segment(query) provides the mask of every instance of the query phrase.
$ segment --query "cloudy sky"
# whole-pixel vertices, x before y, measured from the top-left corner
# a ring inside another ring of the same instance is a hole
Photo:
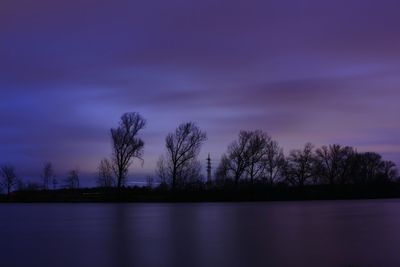
[[[355,146],[361,151],[376,151],[400,165],[400,2],[396,0],[334,0],[275,0],[271,1],[207,0],[198,1],[178,0],[114,1],[86,0],[1,0],[0,8],[0,162],[14,164],[20,176],[39,175],[43,162],[51,160],[60,176],[69,169],[77,167],[84,173],[94,172],[100,159],[109,155],[111,150],[109,128],[116,126],[122,113],[130,111],[140,112],[149,122],[141,137],[146,141],[144,165],[135,164],[130,173],[154,173],[156,159],[164,152],[164,136],[183,121],[195,121],[209,136],[201,154],[203,160],[209,151],[215,163],[241,129],[251,130],[261,129],[266,131],[288,151],[310,141],[317,145],[335,143]]]

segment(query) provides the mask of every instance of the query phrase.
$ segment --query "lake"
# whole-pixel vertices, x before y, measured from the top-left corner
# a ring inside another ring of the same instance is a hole
[[[120,267],[163,266],[170,267],[213,266],[224,267],[247,266],[294,266],[319,267],[323,266],[400,267],[400,200],[359,200],[357,201],[336,201],[229,203],[178,203],[147,204],[139,203],[113,204],[0,204],[0,266],[11,267],[18,266],[65,267],[113,266]]]

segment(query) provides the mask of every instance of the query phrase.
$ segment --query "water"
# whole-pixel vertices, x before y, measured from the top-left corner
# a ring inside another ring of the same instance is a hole
[[[360,201],[271,202],[267,203],[236,203],[132,204],[0,204],[0,266],[10,267],[17,266],[49,267],[112,266],[120,267],[163,266],[170,267],[213,266],[224,267],[247,266],[336,266],[340,267],[353,266],[400,267],[400,200],[365,200]]]

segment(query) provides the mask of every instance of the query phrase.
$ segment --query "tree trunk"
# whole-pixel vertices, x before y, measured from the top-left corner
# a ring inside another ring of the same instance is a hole
[[[172,177],[172,189],[175,190],[176,186],[176,167],[173,168]]]
[[[117,184],[117,188],[121,188],[122,182],[122,172],[121,167],[118,172],[118,176],[117,181],[118,179]]]

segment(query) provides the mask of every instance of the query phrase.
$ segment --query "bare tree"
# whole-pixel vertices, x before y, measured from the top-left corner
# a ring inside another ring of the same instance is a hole
[[[355,175],[356,179],[355,183],[366,184],[381,182],[386,182],[392,180],[397,175],[397,171],[393,162],[387,161],[383,161],[381,155],[373,152],[366,152],[364,153],[359,153],[357,156],[357,161],[355,166],[353,170],[356,174]]]
[[[80,184],[79,178],[79,174],[78,170],[74,169],[70,171],[69,171],[67,175],[67,177],[65,181],[66,185],[66,187],[70,189],[74,189],[79,188]]]
[[[396,169],[396,165],[394,162],[390,161],[383,161],[382,166],[382,173],[384,177],[390,181],[394,181],[397,178],[398,174],[398,170]]]
[[[42,175],[43,183],[43,189],[48,190],[49,188],[49,184],[54,177],[55,177],[53,167],[51,162],[48,162],[44,164]]]
[[[117,187],[119,188],[123,185],[133,158],[137,158],[142,160],[141,156],[142,158],[144,144],[143,140],[138,137],[139,131],[145,127],[146,121],[142,118],[140,114],[135,112],[131,113],[126,113],[122,115],[118,128],[111,129],[111,134],[113,146],[113,156],[112,160],[113,164],[113,169],[116,175],[117,181]]]
[[[194,159],[187,161],[187,163],[183,165],[179,173],[178,174],[179,179],[178,180],[180,184],[185,185],[198,183],[203,181],[203,177],[201,173],[201,163],[197,159]]]
[[[251,132],[244,131],[240,131],[238,140],[236,140],[229,145],[228,148],[227,154],[225,157],[228,159],[220,162],[228,165],[224,168],[228,171],[228,177],[232,176],[236,186],[245,173],[249,165],[248,156],[249,158],[248,148],[252,136]]]
[[[200,173],[199,168],[199,164],[197,161],[197,157],[200,151],[202,144],[207,140],[206,133],[202,132],[199,127],[192,122],[188,122],[179,125],[175,132],[167,135],[166,140],[166,146],[167,152],[165,156],[160,157],[158,164],[158,173],[165,177],[167,177],[171,179],[172,188],[174,189],[179,185],[184,185],[188,180],[197,179]]]
[[[337,182],[341,185],[351,183],[354,178],[352,175],[356,156],[357,152],[353,148],[349,146],[345,146],[340,150],[339,155],[338,165]]]
[[[332,144],[334,145],[324,146],[316,150],[316,172],[321,181],[327,183],[332,186],[335,184],[339,183],[343,184],[348,176],[347,174],[350,170],[351,163],[350,161],[353,154],[353,149],[350,147],[345,147],[338,144]]]
[[[279,146],[278,142],[269,138],[266,143],[264,148],[265,152],[264,153],[265,155],[262,160],[262,164],[265,165],[264,178],[267,182],[267,183],[272,184],[276,182],[282,176],[282,172],[285,162],[285,158],[283,153],[283,149]]]
[[[314,173],[314,163],[313,146],[311,143],[307,143],[302,150],[292,150],[289,155],[284,170],[285,175],[288,182],[293,185],[302,187],[313,177]]]
[[[215,172],[215,176],[218,183],[225,183],[226,179],[232,178],[230,176],[229,178],[230,166],[230,162],[226,154],[223,154],[221,157],[220,163],[218,165]]]
[[[156,172],[160,179],[160,183],[167,186],[170,173],[172,173],[171,169],[169,165],[166,161],[164,155],[161,155],[158,161],[157,162],[157,168]]]
[[[111,187],[115,185],[115,183],[112,166],[111,162],[107,159],[105,158],[100,161],[98,168],[98,173],[97,182],[98,186],[103,187]]]
[[[251,183],[254,183],[254,180],[259,179],[263,177],[266,166],[266,159],[267,153],[266,149],[269,142],[271,142],[271,138],[265,133],[259,130],[252,132],[248,132],[248,144],[243,146],[245,150],[243,154],[243,160],[247,161],[246,172],[250,179]]]
[[[2,183],[4,187],[5,187],[7,191],[7,195],[9,195],[10,194],[12,189],[17,185],[18,181],[15,171],[14,167],[13,166],[9,164],[6,164],[2,166],[0,170],[1,171],[1,175],[3,179]]]

